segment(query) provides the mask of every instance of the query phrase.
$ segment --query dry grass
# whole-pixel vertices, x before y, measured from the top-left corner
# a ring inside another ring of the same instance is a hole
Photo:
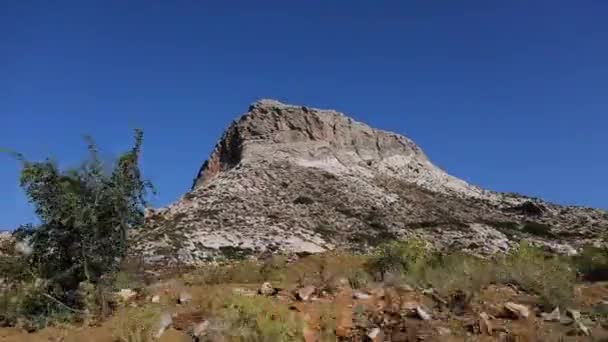
[[[160,312],[157,308],[149,307],[141,307],[137,308],[126,308],[118,312],[112,321],[110,327],[113,332],[114,337],[121,342],[148,342],[153,340],[153,336],[156,332],[159,326]]]
[[[299,286],[312,285],[319,289],[331,292],[335,291],[338,282],[342,279],[346,279],[353,288],[363,288],[371,281],[371,277],[366,271],[367,256],[354,255],[339,251],[331,252],[309,256],[298,261],[286,269],[286,284],[295,284]]]

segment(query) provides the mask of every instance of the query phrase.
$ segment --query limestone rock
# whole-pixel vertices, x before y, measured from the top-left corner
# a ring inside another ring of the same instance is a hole
[[[183,291],[181,291],[178,298],[178,303],[181,304],[187,304],[192,301],[192,296],[189,292]]]
[[[313,286],[306,286],[302,288],[301,288],[296,291],[296,296],[298,300],[303,301],[309,301],[317,289]]]
[[[121,302],[125,303],[130,301],[136,297],[138,293],[131,289],[122,289],[116,293],[116,295],[120,302]]]
[[[421,306],[417,306],[415,310],[418,317],[423,320],[426,321],[428,321],[432,319],[432,316],[424,310]]]
[[[508,313],[509,313],[519,319],[527,319],[530,315],[528,307],[524,305],[508,302],[509,303],[505,303],[504,307]]]
[[[353,294],[353,298],[359,300],[367,300],[371,298],[372,297],[368,294],[364,293],[360,291],[355,291]]]
[[[608,215],[605,211],[579,207],[564,207],[521,195],[488,191],[450,175],[436,166],[412,140],[399,134],[375,129],[336,111],[290,105],[271,100],[262,100],[253,104],[246,113],[229,126],[198,173],[189,192],[169,207],[146,211],[146,228],[133,233],[132,253],[141,254],[147,263],[199,264],[210,260],[278,252],[290,254],[315,253],[338,248],[368,249],[381,240],[414,238],[427,240],[437,250],[456,249],[475,254],[486,255],[510,251],[523,237],[556,253],[573,254],[575,246],[599,242],[608,222]],[[541,224],[530,228],[529,221]]]
[[[541,316],[542,317],[544,321],[559,322],[561,319],[561,315],[559,307],[557,307],[550,313],[542,313]]]
[[[264,296],[271,296],[275,294],[276,292],[275,288],[274,288],[270,282],[266,282],[262,284],[260,288],[259,293]]]

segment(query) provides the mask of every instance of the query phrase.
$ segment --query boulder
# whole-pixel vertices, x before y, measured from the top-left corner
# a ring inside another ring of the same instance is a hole
[[[277,292],[270,282],[266,282],[262,284],[259,290],[259,293],[264,296],[271,296],[275,294]]]
[[[317,291],[316,287],[312,286],[306,286],[302,288],[301,288],[296,291],[296,298],[301,301],[308,301],[310,300],[312,295]]]
[[[504,305],[506,312],[506,313],[519,319],[528,319],[530,315],[529,308],[524,305],[509,302]]]
[[[137,296],[137,292],[131,289],[127,288],[128,289],[122,289],[116,293],[116,295],[119,301],[123,303],[127,303],[133,299]]]
[[[183,291],[181,291],[178,298],[178,304],[183,304],[181,305],[187,304],[192,301],[192,296],[189,292]]]
[[[544,321],[555,322],[559,322],[561,319],[561,315],[559,307],[557,307],[550,313],[543,313],[542,312],[541,317]]]

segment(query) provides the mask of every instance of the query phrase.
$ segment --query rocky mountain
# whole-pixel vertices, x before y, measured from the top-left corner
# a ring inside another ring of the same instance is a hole
[[[456,249],[478,254],[490,254],[511,249],[523,238],[559,253],[575,253],[578,245],[603,242],[603,232],[608,228],[608,213],[601,210],[551,204],[539,199],[484,190],[448,174],[433,164],[416,144],[404,136],[372,128],[339,112],[285,104],[271,100],[260,100],[228,128],[195,178],[191,190],[169,207],[146,211],[147,226],[133,237],[136,252],[142,253],[148,261],[176,262],[194,264],[218,257],[277,252],[296,253],[313,253],[336,248],[365,249],[387,240],[413,238],[424,239],[438,249]]]

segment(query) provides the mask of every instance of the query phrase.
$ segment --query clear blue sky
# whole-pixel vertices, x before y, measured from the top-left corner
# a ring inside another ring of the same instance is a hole
[[[165,206],[183,194],[225,127],[257,98],[268,97],[298,104],[338,109],[374,126],[402,133],[414,139],[440,167],[466,180],[493,190],[522,192],[558,202],[608,208],[608,1],[481,1],[283,1],[136,1],[114,0],[43,1],[0,0],[0,147],[17,149],[33,159],[52,155],[63,165],[73,165],[86,154],[81,134],[92,134],[109,157],[129,147],[132,129],[139,126],[145,130],[143,169],[160,191],[153,203]],[[18,163],[0,154],[0,227],[10,228],[34,218],[18,187]]]

